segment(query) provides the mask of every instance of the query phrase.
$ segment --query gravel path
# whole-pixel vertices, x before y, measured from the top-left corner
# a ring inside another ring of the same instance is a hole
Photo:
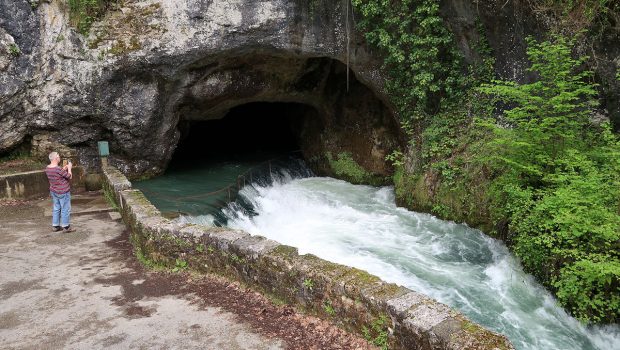
[[[128,349],[185,349],[190,348],[215,349],[371,349],[364,340],[349,334],[325,321],[299,314],[289,306],[277,306],[259,294],[224,279],[212,276],[199,276],[186,273],[157,272],[146,270],[134,259],[126,228],[116,213],[95,210],[102,201],[98,195],[75,197],[74,212],[84,211],[88,214],[73,216],[73,225],[78,231],[66,234],[50,232],[50,218],[45,216],[49,205],[48,200],[20,202],[0,202],[0,343],[3,349],[98,349],[105,348]]]

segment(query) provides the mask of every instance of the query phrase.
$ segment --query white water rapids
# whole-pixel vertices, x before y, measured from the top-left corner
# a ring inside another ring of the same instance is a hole
[[[620,349],[620,326],[585,327],[556,305],[554,298],[529,276],[523,272],[521,266],[502,243],[466,226],[438,219],[430,215],[408,211],[395,205],[393,189],[354,185],[336,179],[312,177],[293,180],[285,171],[279,180],[267,186],[250,185],[243,188],[239,194],[253,207],[249,212],[236,203],[224,209],[229,226],[267,237],[299,249],[300,254],[311,253],[330,261],[363,269],[389,282],[393,282],[426,294],[461,311],[473,320],[488,328],[508,336],[517,349],[589,349],[612,350]],[[186,217],[182,220],[199,223],[212,220],[205,217]]]

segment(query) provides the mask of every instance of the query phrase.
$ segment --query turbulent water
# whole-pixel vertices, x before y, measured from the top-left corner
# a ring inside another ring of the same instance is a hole
[[[301,254],[310,253],[331,261],[363,269],[384,279],[426,294],[459,310],[478,323],[508,336],[517,349],[620,349],[620,330],[618,326],[586,328],[556,305],[554,298],[524,272],[502,243],[466,226],[438,219],[430,215],[408,211],[395,205],[393,189],[354,185],[336,179],[315,177],[295,178],[286,172],[280,172],[275,181],[269,181],[244,187],[241,191],[239,200],[223,210],[228,219],[229,226],[264,236],[298,248]],[[185,222],[211,223],[214,217],[206,216],[182,217]]]

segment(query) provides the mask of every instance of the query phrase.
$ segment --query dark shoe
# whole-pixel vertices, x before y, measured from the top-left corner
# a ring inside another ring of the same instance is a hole
[[[59,226],[53,226],[52,228],[52,232],[57,232],[63,230],[63,228]]]
[[[63,232],[65,233],[74,232],[75,230],[76,229],[69,227],[71,226],[66,226],[68,227],[63,227]]]

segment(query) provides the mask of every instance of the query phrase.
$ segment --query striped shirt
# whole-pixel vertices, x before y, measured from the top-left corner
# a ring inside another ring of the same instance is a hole
[[[70,191],[70,187],[69,180],[71,177],[69,173],[61,168],[57,166],[58,167],[46,167],[45,172],[48,178],[50,185],[50,191],[58,194],[62,194],[66,193]]]

